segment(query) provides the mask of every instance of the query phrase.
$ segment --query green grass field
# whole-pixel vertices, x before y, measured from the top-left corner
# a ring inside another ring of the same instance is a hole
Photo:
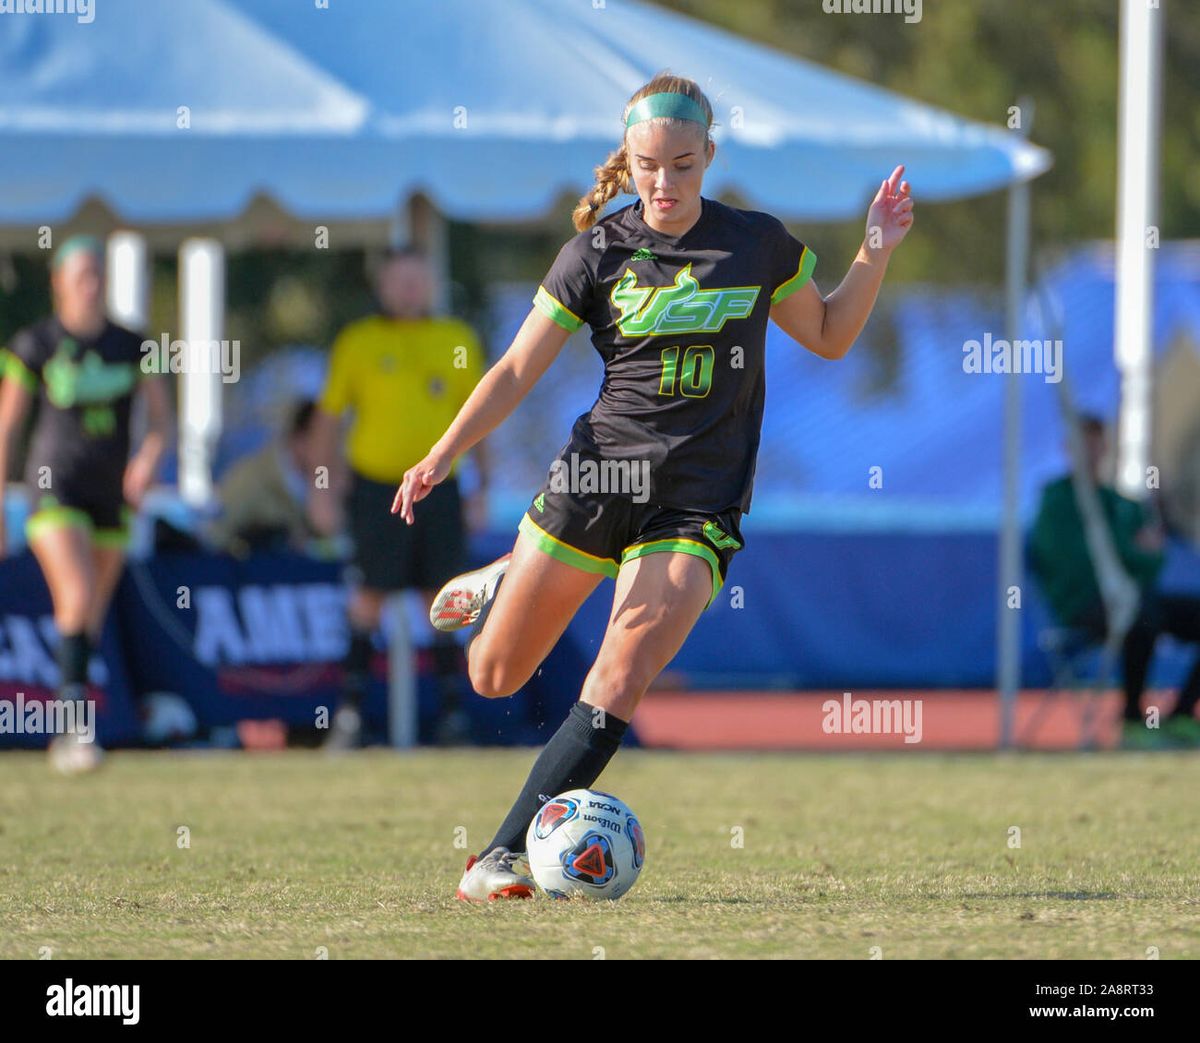
[[[867,959],[878,946],[883,958],[1144,958],[1152,945],[1164,959],[1200,957],[1200,757],[1186,753],[1061,756],[685,754],[624,750],[597,784],[631,803],[647,831],[647,866],[633,891],[617,903],[533,901],[467,905],[452,897],[468,851],[455,846],[464,831],[471,850],[486,842],[532,762],[533,751],[429,751],[403,756],[378,751],[334,760],[317,754],[114,754],[96,776],[55,778],[41,755],[0,755],[0,958],[36,959],[46,946],[53,958],[316,958],[427,957],[685,958],[776,957]],[[190,848],[179,847],[180,826],[190,831]],[[1010,847],[1010,828],[1020,827],[1020,847]]]

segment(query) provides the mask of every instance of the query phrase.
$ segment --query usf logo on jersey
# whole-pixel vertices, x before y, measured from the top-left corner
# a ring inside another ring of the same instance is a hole
[[[690,262],[680,270],[671,286],[640,286],[636,272],[628,269],[613,287],[610,298],[620,314],[617,325],[623,335],[633,337],[719,332],[729,319],[740,319],[750,316],[761,287],[755,286],[703,289],[692,274]]]
[[[76,405],[88,405],[110,402],[129,393],[134,386],[136,370],[132,365],[116,363],[108,364],[92,351],[87,352],[80,362],[75,362],[62,346],[44,367],[43,372],[48,400],[58,408],[70,408]]]

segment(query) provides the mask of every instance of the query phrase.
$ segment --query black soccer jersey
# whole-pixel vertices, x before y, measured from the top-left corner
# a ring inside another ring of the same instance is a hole
[[[813,270],[815,255],[770,214],[734,208],[703,196],[701,217],[681,236],[666,236],[645,224],[641,199],[608,216],[566,242],[539,288],[533,302],[551,318],[572,332],[587,323],[604,364],[603,384],[592,408],[578,418],[558,458],[569,463],[572,452],[584,459],[647,461],[651,504],[717,512],[733,507],[749,512],[765,399],[765,336],[770,307],[804,285]]]
[[[132,397],[141,374],[141,338],[124,328],[109,321],[99,335],[89,340],[68,335],[56,316],[19,331],[11,343],[5,378],[21,380],[39,399],[39,411],[26,462],[26,480],[33,489],[46,488],[40,468],[49,467],[50,491],[67,486],[120,491],[130,446],[130,418]]]

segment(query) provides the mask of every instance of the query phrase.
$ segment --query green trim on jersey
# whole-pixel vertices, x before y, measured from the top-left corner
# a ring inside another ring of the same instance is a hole
[[[31,392],[36,392],[39,382],[37,375],[15,354],[7,350],[0,350],[0,376],[15,380]]]
[[[48,531],[64,528],[77,528],[86,532],[95,547],[102,548],[125,549],[131,541],[131,523],[135,512],[127,505],[122,505],[120,526],[113,528],[97,528],[88,514],[82,509],[61,505],[53,495],[45,495],[38,500],[39,506],[26,520],[25,531],[27,544]]]
[[[66,527],[79,528],[90,534],[93,529],[91,518],[81,509],[54,504],[37,510],[27,518],[25,528],[27,542],[31,542],[46,531]]]
[[[771,297],[771,305],[778,303],[802,287],[809,281],[817,260],[816,256],[806,245],[803,250],[796,274],[776,288]]]
[[[618,572],[618,563],[612,559],[595,556],[563,542],[544,530],[526,513],[522,518],[518,527],[519,531],[532,540],[537,548],[558,560],[589,573],[600,574],[615,579]]]
[[[691,554],[702,558],[708,562],[711,568],[713,584],[712,594],[705,607],[711,606],[723,584],[718,558],[712,549],[698,541],[677,537],[673,537],[630,545],[622,554],[621,563],[655,552],[677,552]]]
[[[568,309],[542,286],[540,285],[533,301],[545,315],[571,333],[575,332],[584,325],[584,320]]]
[[[92,535],[92,541],[95,547],[113,549],[125,549],[130,545],[132,535],[130,526],[132,512],[127,507],[122,509],[122,524],[120,528],[104,529],[94,529]]]

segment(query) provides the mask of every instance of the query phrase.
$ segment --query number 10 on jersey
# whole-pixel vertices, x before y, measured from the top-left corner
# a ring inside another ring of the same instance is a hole
[[[681,360],[679,344],[662,349],[662,369],[658,394],[668,396],[675,396],[677,382],[680,393],[686,397],[702,398],[707,396],[710,390],[714,366],[714,352],[713,345],[689,345],[683,352]]]

